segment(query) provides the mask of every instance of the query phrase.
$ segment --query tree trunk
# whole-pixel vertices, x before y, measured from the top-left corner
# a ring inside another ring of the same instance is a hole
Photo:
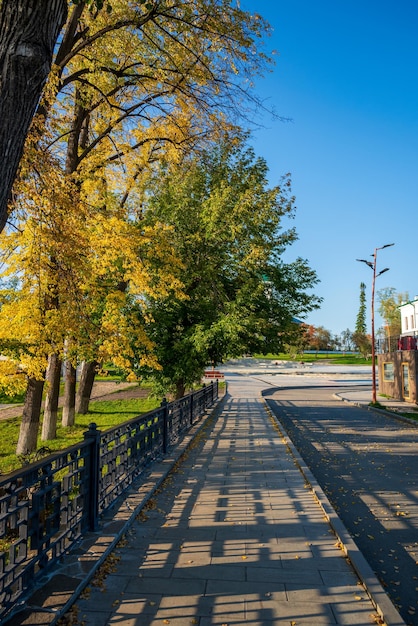
[[[44,384],[44,380],[37,380],[31,377],[28,382],[19,437],[16,450],[16,454],[27,454],[36,451],[37,445],[37,439],[39,427],[43,388]]]
[[[179,379],[181,380],[177,380],[176,385],[176,392],[175,399],[179,399],[182,398],[185,394],[185,384],[183,379]]]
[[[76,385],[76,370],[68,359],[65,363],[65,378],[64,401],[62,419],[62,426],[65,427],[74,425],[75,421],[75,407]]]
[[[61,376],[61,360],[57,354],[50,354],[48,362],[48,366],[46,376],[46,381],[48,385],[45,399],[44,412],[41,437],[42,441],[54,439],[56,438],[56,434],[58,407],[59,395]]]
[[[76,413],[85,414],[88,412],[90,399],[97,367],[97,361],[88,362],[84,361],[82,365],[76,400]]]
[[[3,0],[0,4],[0,179],[0,233],[5,225],[10,194],[19,164],[29,127],[39,102],[45,82],[50,71],[54,47],[59,33],[67,17],[68,7],[68,0]]]

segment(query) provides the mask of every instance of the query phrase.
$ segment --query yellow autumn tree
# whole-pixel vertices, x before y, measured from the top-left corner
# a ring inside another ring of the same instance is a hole
[[[258,103],[252,98],[250,80],[265,67],[268,60],[256,47],[268,29],[265,22],[226,1],[190,0],[179,4],[169,0],[134,4],[127,0],[112,0],[112,13],[89,11],[83,2],[72,8],[55,55],[53,68],[26,150],[26,159],[15,195],[15,234],[10,227],[7,240],[15,238],[14,256],[7,261],[8,274],[21,277],[20,304],[37,323],[37,340],[29,339],[36,348],[31,364],[39,363],[35,374],[19,357],[19,363],[40,388],[47,358],[67,356],[73,367],[81,358],[99,359],[117,355],[126,367],[132,357],[132,343],[141,344],[144,358],[152,359],[152,344],[140,330],[133,338],[131,310],[145,306],[145,295],[153,290],[176,289],[175,261],[170,249],[170,232],[156,225],[145,231],[139,197],[147,171],[162,157],[179,162],[185,154],[215,140],[228,129],[232,133],[241,116]],[[31,232],[36,232],[42,254],[37,254],[36,245],[30,246]],[[21,436],[20,451],[30,449],[27,435]],[[32,294],[33,284],[39,284],[37,300]],[[37,424],[28,408],[27,421]],[[26,185],[36,179],[36,191]],[[4,337],[6,342],[7,318],[5,314]],[[36,164],[45,164],[40,175]],[[68,395],[74,395],[74,383]]]
[[[3,300],[0,319],[0,342],[2,353],[10,359],[3,362],[10,390],[12,380],[21,384],[23,372],[29,383],[17,453],[22,454],[35,449],[39,424],[40,400],[48,362],[53,354],[60,363],[65,355],[74,365],[81,359],[112,360],[121,367],[130,369],[134,355],[142,354],[141,362],[152,367],[158,366],[152,355],[153,346],[134,314],[135,309],[146,306],[143,295],[179,289],[175,271],[178,264],[170,247],[170,229],[161,226],[143,227],[128,218],[127,211],[108,199],[106,211],[101,213],[92,206],[69,178],[45,159],[38,161],[36,171],[27,172],[18,187],[13,228],[9,229],[0,242],[4,268],[3,277],[20,277],[14,290],[9,290],[9,297]],[[44,427],[43,438],[51,438],[51,434]],[[14,366],[16,375],[10,377],[10,370]]]
[[[30,451],[35,447],[39,418],[40,400],[48,356],[52,353],[61,353],[66,329],[77,328],[77,310],[72,297],[79,287],[83,257],[74,252],[80,249],[83,239],[81,221],[72,219],[70,210],[73,200],[73,187],[71,181],[61,178],[59,167],[54,167],[48,156],[39,153],[35,167],[26,170],[23,166],[19,185],[15,189],[16,209],[11,226],[0,239],[3,277],[15,277],[15,288],[8,300],[2,303],[0,319],[0,342],[2,354],[13,360],[19,373],[24,372],[29,382],[20,437],[26,442],[18,445],[18,453]]]

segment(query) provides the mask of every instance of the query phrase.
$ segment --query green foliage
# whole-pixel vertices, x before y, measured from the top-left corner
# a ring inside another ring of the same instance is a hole
[[[25,396],[25,392],[21,392],[13,395],[9,395],[5,393],[0,393],[0,404],[22,404],[24,401]]]
[[[407,411],[409,412],[403,412],[405,413],[400,412],[400,415],[409,419],[411,419],[417,422],[418,422],[418,414],[411,411]]]
[[[362,282],[360,285],[360,302],[358,314],[357,314],[355,330],[352,336],[353,343],[365,358],[371,351],[371,339],[367,334],[366,311],[366,285]]]
[[[307,349],[316,350],[332,350],[334,346],[331,332],[323,326],[319,326],[317,327],[313,327],[313,331],[312,333],[310,342],[308,344]]]
[[[340,333],[340,344],[342,349],[344,350],[351,351],[353,347],[353,333],[348,328],[346,329]]]
[[[248,352],[277,349],[284,341],[293,326],[292,318],[318,307],[318,299],[305,291],[317,282],[316,275],[302,258],[287,264],[282,261],[281,254],[296,238],[294,230],[282,231],[282,219],[293,216],[294,210],[289,178],[285,176],[278,187],[268,188],[266,162],[262,159],[256,159],[251,149],[246,148],[244,139],[234,138],[177,166],[164,166],[151,181],[147,190],[145,221],[158,221],[172,228],[172,242],[182,266],[180,277],[184,293],[183,297],[162,297],[151,300],[151,318],[146,330],[154,341],[158,360],[162,368],[160,372],[140,372],[150,375],[165,387],[177,386],[177,391],[199,380],[205,367]]]
[[[353,334],[353,341],[357,348],[360,352],[365,359],[371,352],[372,345],[370,336],[363,333],[355,332]]]
[[[379,302],[378,311],[379,313],[385,321],[385,332],[388,337],[395,337],[401,334],[401,317],[399,307],[403,301],[408,301],[409,297],[408,293],[398,293],[394,287],[388,287],[379,290],[377,293],[378,304]]]
[[[333,337],[331,332],[323,326],[316,327],[312,325],[304,324],[294,324],[294,331],[289,333],[289,341],[285,344],[286,351],[295,356],[309,350],[321,351],[326,350],[333,350],[338,349],[340,343],[338,337]]]
[[[367,331],[366,316],[366,285],[362,282],[360,285],[360,301],[359,310],[357,315],[355,329],[355,333],[359,335],[365,335]]]

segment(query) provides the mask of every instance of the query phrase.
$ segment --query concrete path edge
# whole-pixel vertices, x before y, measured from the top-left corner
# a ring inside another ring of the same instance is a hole
[[[379,413],[387,415],[399,421],[401,421],[413,426],[418,427],[418,423],[417,420],[412,419],[400,414],[396,411],[378,407],[359,401],[355,401],[342,397],[342,395],[338,393],[333,394],[333,398],[342,401],[351,405]]]

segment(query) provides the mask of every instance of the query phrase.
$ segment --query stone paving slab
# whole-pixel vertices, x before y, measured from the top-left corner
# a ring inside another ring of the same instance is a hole
[[[108,573],[102,589],[93,588],[77,602],[79,623],[89,626],[148,626],[177,625],[219,626],[283,624],[291,625],[366,624],[384,623],[362,582],[346,558],[318,499],[301,471],[300,463],[268,413],[254,382],[244,387],[235,380],[230,386],[221,412],[205,426],[183,462],[165,482],[130,528],[115,553],[118,561]],[[402,624],[394,610],[387,624]]]
[[[208,417],[216,408],[216,404],[197,425],[188,431],[184,438],[159,461],[153,462],[107,512],[101,520],[99,530],[85,534],[79,545],[68,553],[59,564],[40,579],[34,589],[14,607],[14,611],[1,622],[13,626],[53,626],[57,624],[61,626],[74,625],[79,623],[70,609],[83,590],[93,578],[101,575],[101,568],[108,569],[108,561],[113,559],[113,551],[131,525],[133,521],[182,457],[196,435],[204,425]],[[148,532],[150,536],[155,532],[151,529],[143,529],[143,537]],[[137,559],[142,558],[144,552],[139,549]]]

